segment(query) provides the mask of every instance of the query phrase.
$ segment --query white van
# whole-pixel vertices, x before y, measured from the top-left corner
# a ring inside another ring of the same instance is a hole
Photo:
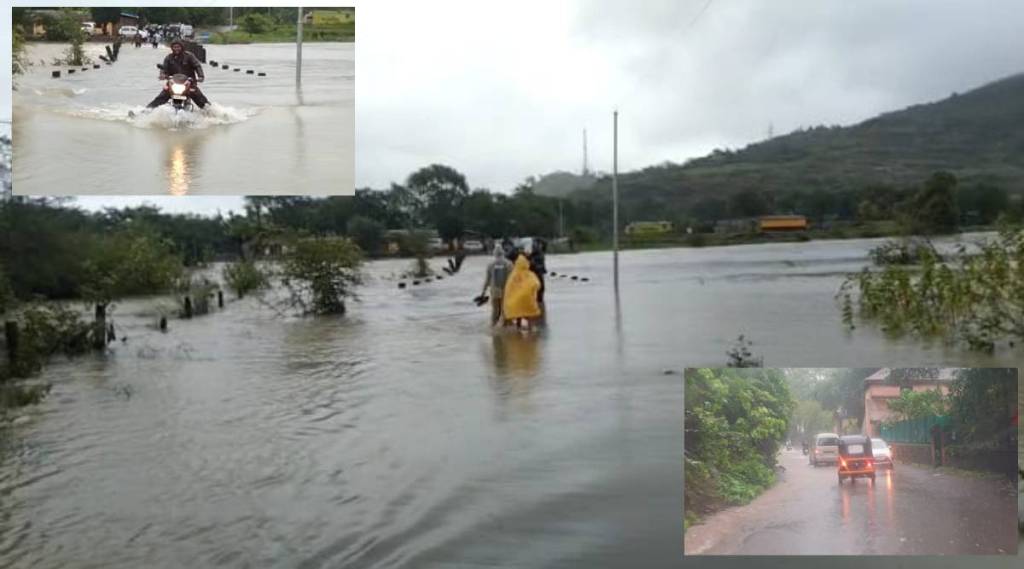
[[[809,453],[809,463],[816,467],[822,463],[827,463],[836,464],[838,460],[839,435],[832,433],[820,433],[816,435]]]

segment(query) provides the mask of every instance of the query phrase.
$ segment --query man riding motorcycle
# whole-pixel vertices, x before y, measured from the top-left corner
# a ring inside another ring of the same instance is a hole
[[[175,74],[182,74],[192,79],[194,91],[189,96],[193,102],[202,109],[210,102],[199,89],[197,83],[203,82],[205,77],[202,68],[201,63],[195,55],[185,50],[182,41],[175,39],[170,44],[172,53],[166,56],[161,67],[159,79],[164,80]],[[164,88],[155,99],[148,104],[146,108],[155,108],[164,104],[170,99],[171,95],[169,91]]]

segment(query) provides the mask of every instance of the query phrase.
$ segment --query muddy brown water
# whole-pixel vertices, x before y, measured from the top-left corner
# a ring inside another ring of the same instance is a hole
[[[157,331],[154,300],[124,301],[114,312],[120,339],[105,355],[55,363],[42,373],[54,390],[44,403],[27,411],[32,420],[5,429],[0,460],[0,565],[11,567],[467,567],[679,567],[682,547],[682,368],[695,365],[723,365],[731,340],[744,332],[768,365],[859,366],[878,364],[1009,365],[1014,354],[979,355],[908,339],[891,340],[869,327],[845,333],[833,295],[844,272],[859,269],[873,240],[623,252],[620,302],[614,302],[609,253],[550,256],[549,269],[568,276],[547,279],[548,326],[539,336],[489,333],[486,309],[472,304],[483,283],[484,257],[470,257],[457,276],[399,290],[393,275],[409,267],[409,261],[372,262],[369,281],[345,318],[305,319],[279,316],[254,299],[230,302],[224,310],[192,321],[172,320],[166,335]]]

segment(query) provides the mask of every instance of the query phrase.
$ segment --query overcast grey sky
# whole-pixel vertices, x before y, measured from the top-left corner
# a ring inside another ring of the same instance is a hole
[[[1024,4],[1019,0],[857,0],[712,0],[647,0],[635,3],[607,0],[493,2],[376,0],[357,4],[357,187],[385,187],[419,167],[440,161],[465,173],[471,186],[506,192],[526,176],[581,168],[581,129],[588,129],[591,168],[611,169],[611,110],[620,110],[620,171],[667,161],[681,162],[720,147],[739,147],[765,137],[771,123],[776,135],[814,124],[851,124],[883,112],[948,96],[1024,70]],[[238,209],[238,199],[150,198],[150,202],[197,210]]]

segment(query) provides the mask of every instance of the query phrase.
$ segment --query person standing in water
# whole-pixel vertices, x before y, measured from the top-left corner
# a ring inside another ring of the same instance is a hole
[[[520,255],[516,260],[505,287],[503,302],[503,313],[506,321],[516,322],[517,326],[530,330],[532,320],[542,317],[542,310],[537,300],[537,293],[540,287],[540,283],[536,275],[530,269],[530,263],[525,255]]]
[[[505,257],[504,249],[499,245],[495,245],[493,253],[495,259],[487,266],[482,295],[487,294],[489,288],[491,300],[491,325],[495,327],[502,319],[502,307],[504,292],[508,277],[512,270],[512,264]]]
[[[537,295],[538,302],[543,306],[545,289],[544,276],[546,274],[545,257],[546,242],[540,239],[535,239],[532,244],[532,249],[529,257],[530,269],[538,278],[540,285]]]

